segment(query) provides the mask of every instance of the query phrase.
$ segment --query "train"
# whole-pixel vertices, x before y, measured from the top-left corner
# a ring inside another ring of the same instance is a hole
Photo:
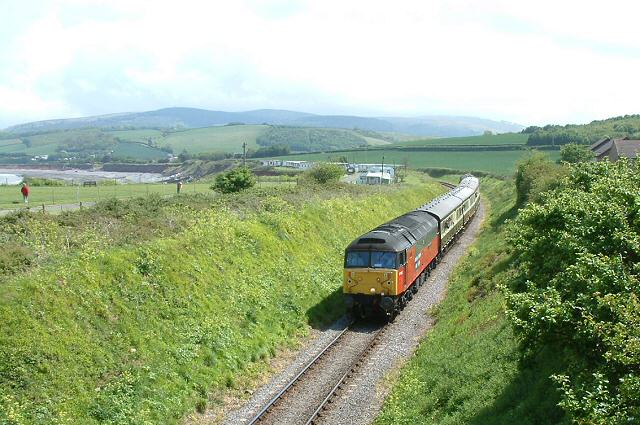
[[[406,305],[413,297],[477,211],[480,199],[479,179],[470,174],[462,176],[457,186],[453,186],[449,192],[362,235],[349,244],[345,250],[343,292],[345,303],[348,310],[354,317],[368,317],[380,315],[392,320]]]

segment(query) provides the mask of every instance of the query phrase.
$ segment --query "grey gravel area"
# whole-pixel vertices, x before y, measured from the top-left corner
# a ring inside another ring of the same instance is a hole
[[[410,303],[387,329],[376,346],[370,353],[366,362],[346,383],[346,387],[334,400],[329,410],[325,411],[320,422],[324,424],[369,424],[375,419],[389,390],[383,385],[385,375],[403,365],[416,349],[419,342],[433,325],[434,321],[426,312],[444,298],[450,274],[456,265],[464,255],[469,245],[475,240],[484,216],[484,208],[481,203],[477,214],[457,242],[449,251]],[[294,361],[277,374],[266,384],[257,389],[241,408],[228,413],[223,420],[222,424],[246,424],[289,382],[348,324],[347,319],[342,318],[327,329],[317,332],[317,336],[300,349]],[[285,424],[297,422],[293,420],[278,422]]]
[[[452,247],[419,292],[396,319],[388,328],[368,357],[365,365],[358,370],[347,384],[348,388],[337,397],[332,406],[322,417],[321,424],[370,424],[378,414],[389,391],[388,386],[383,385],[385,376],[405,363],[417,348],[419,342],[433,325],[434,321],[426,312],[440,302],[446,294],[449,278],[452,271],[465,254],[470,244],[475,240],[484,217],[484,209],[481,203],[476,215],[454,247]]]

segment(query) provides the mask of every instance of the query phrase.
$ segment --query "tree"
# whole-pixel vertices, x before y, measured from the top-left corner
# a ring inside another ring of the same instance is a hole
[[[255,185],[256,181],[255,175],[247,167],[237,167],[225,173],[218,174],[216,177],[215,182],[211,187],[211,189],[224,193],[235,193],[249,188]]]
[[[343,167],[333,164],[324,163],[326,164],[317,164],[316,166],[305,172],[305,176],[320,184],[325,184],[331,182],[336,182],[344,175],[345,171]]]
[[[570,143],[561,147],[560,152],[561,155],[560,162],[574,163],[587,162],[593,160],[594,154],[588,146],[580,145],[574,143]]]

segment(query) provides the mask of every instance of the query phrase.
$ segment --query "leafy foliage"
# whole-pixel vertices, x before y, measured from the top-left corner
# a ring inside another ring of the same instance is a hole
[[[561,157],[560,158],[560,162],[574,163],[585,162],[590,161],[594,159],[594,154],[589,147],[572,143],[565,145],[561,147],[560,152]]]
[[[225,193],[235,193],[249,188],[254,186],[256,182],[255,176],[252,171],[245,167],[237,167],[227,172],[216,175],[215,184],[210,187],[213,189]]]
[[[623,160],[616,162],[583,163],[574,166],[561,185],[542,197],[540,203],[530,205],[523,209],[511,227],[509,239],[517,266],[514,270],[515,275],[506,289],[508,314],[520,339],[523,352],[532,356],[541,349],[550,347],[570,360],[565,370],[554,375],[563,395],[561,405],[571,413],[577,422],[586,424],[607,423],[612,424],[633,423],[640,418],[640,235],[640,176],[637,165]]]
[[[304,173],[304,177],[308,178],[317,183],[321,184],[325,184],[331,182],[337,182],[345,173],[344,168],[338,165],[327,163],[318,164],[309,170]]]
[[[538,201],[540,194],[559,184],[559,180],[568,170],[562,166],[553,163],[548,156],[540,152],[534,152],[529,155],[518,162],[516,167],[515,180],[517,199],[517,205],[523,205],[528,201]]]

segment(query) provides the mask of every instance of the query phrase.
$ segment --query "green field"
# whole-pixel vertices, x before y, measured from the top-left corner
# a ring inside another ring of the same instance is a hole
[[[320,161],[335,161],[342,156],[346,156],[349,162],[368,163],[382,162],[382,158],[384,154],[384,162],[391,165],[407,163],[410,168],[449,168],[464,171],[483,171],[500,175],[509,175],[514,171],[516,162],[529,153],[525,150],[501,151],[486,151],[434,152],[386,150],[359,150],[345,152],[308,154],[283,157],[280,159]],[[548,155],[556,161],[559,157],[559,151],[552,151]]]
[[[466,137],[440,138],[412,140],[395,143],[394,146],[453,146],[466,145],[485,146],[508,145],[525,145],[528,138],[528,134],[514,133],[504,133],[506,134],[474,136]]]
[[[141,143],[133,142],[120,142],[114,148],[112,156],[119,158],[129,158],[143,160],[158,160],[166,157],[168,153]]]
[[[124,199],[145,196],[152,194],[167,195],[172,195],[176,193],[176,184],[149,183],[147,184],[113,184],[97,186],[50,186],[30,187],[29,206],[33,208],[39,207],[43,204],[47,205],[76,204],[80,202],[94,202],[111,198]],[[0,186],[0,210],[9,209],[15,209],[24,207],[19,186]],[[198,182],[194,183],[185,183],[182,189],[182,193],[211,193],[211,182]],[[293,185],[296,181],[290,181],[265,178],[265,181],[258,181],[257,185],[263,187],[272,186]]]
[[[189,153],[218,152],[238,153],[242,152],[242,143],[247,142],[247,149],[257,149],[256,138],[270,127],[263,125],[235,125],[233,126],[222,126],[201,128],[182,131],[167,134],[165,137],[157,140],[158,146],[171,146],[175,153],[179,153],[183,150],[187,150]]]

